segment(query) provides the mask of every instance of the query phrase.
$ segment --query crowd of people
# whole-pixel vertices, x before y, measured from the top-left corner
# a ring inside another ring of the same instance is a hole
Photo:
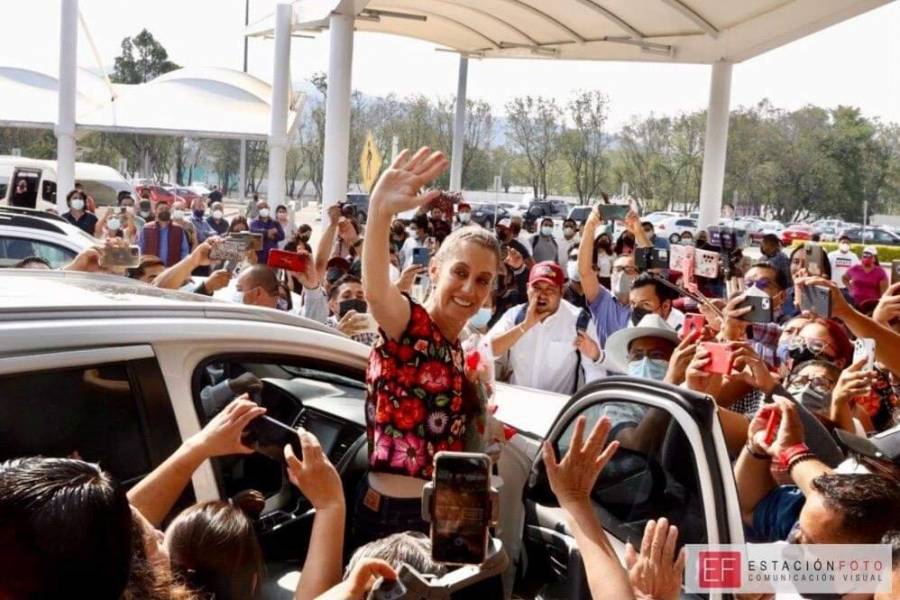
[[[376,578],[394,579],[401,562],[437,577],[445,567],[430,560],[421,503],[424,485],[434,476],[434,455],[443,450],[495,453],[504,438],[492,416],[491,394],[496,380],[566,395],[615,373],[681,387],[713,398],[730,455],[747,541],[831,544],[892,543],[894,590],[900,589],[900,360],[890,349],[900,340],[900,284],[889,285],[872,246],[857,258],[844,238],[823,264],[811,265],[806,245],[784,250],[776,236],[765,236],[758,261],[714,240],[713,231],[685,232],[677,243],[656,236],[653,224],[630,210],[620,230],[597,209],[581,224],[567,219],[558,233],[553,220],[503,219],[490,229],[471,223],[471,207],[457,197],[423,189],[448,167],[444,155],[425,149],[401,152],[373,189],[365,225],[349,204],[329,207],[314,249],[311,226],[297,223],[289,207],[253,198],[248,213],[226,219],[221,201],[194,200],[190,207],[125,196],[99,219],[87,211],[83,190],[69,193],[67,219],[106,244],[86,251],[63,269],[100,272],[102,249],[135,243],[141,250],[140,266],[115,273],[154,285],[302,315],[372,347],[365,381],[369,471],[352,507],[346,507],[340,479],[313,436],[301,430],[302,457],[285,447],[289,479],[317,510],[296,598],[364,598]],[[96,465],[65,458],[23,458],[0,464],[0,530],[6,541],[0,542],[0,597],[51,597],[79,589],[99,598],[249,598],[259,595],[265,573],[252,522],[260,501],[252,497],[192,505],[158,531],[200,464],[208,458],[251,451],[240,442],[243,426],[266,411],[244,395],[233,401],[129,493]],[[601,471],[620,446],[638,450],[662,437],[668,422],[653,411],[612,406],[590,427],[579,417],[564,457],[546,443],[542,458],[547,477],[581,553],[593,598],[678,598],[685,553],[677,550],[679,530],[664,517],[648,521],[639,549],[629,546],[622,566],[592,506],[591,493]],[[646,258],[672,252],[675,245],[717,254],[717,268],[696,276],[689,262],[656,266]],[[214,259],[215,249],[234,233],[260,233],[263,243],[236,265]],[[303,271],[269,267],[268,257],[275,248],[301,256]],[[347,523],[357,552],[345,570],[341,540]],[[827,296],[828,314],[804,304],[812,287]],[[753,297],[772,309],[767,319],[751,318]],[[872,340],[873,356],[854,355],[855,340]],[[44,268],[39,259],[25,259],[21,267]],[[397,216],[415,210],[409,221]]]

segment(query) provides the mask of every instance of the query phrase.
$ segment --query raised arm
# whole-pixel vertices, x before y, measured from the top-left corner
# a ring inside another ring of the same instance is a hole
[[[581,280],[582,289],[589,304],[594,302],[600,291],[600,283],[593,269],[593,255],[596,229],[600,222],[596,209],[592,209],[589,214],[584,226],[578,252],[578,270]]]
[[[208,458],[233,454],[249,454],[253,451],[241,443],[241,433],[248,423],[265,412],[265,408],[258,406],[245,395],[231,403],[210,421],[201,431],[187,439],[176,451],[127,493],[129,501],[142,515],[156,527],[160,525],[188,484],[195,470]]]
[[[209,254],[214,245],[219,242],[219,238],[210,238],[200,244],[189,254],[177,263],[166,269],[155,278],[153,285],[165,289],[178,289],[189,279],[193,270],[201,266],[205,266],[210,264],[210,259]]]
[[[331,205],[327,211],[327,217],[328,221],[319,239],[316,250],[315,257],[315,265],[317,272],[322,274],[323,278],[326,271],[326,266],[331,257],[331,252],[336,233],[338,221],[341,215],[340,207],[336,205]]]
[[[323,452],[318,440],[310,433],[301,428],[299,435],[303,457],[297,457],[290,445],[285,446],[284,451],[290,480],[312,504],[316,511],[311,532],[306,558],[294,596],[295,600],[312,600],[339,583],[342,575],[342,556],[346,511],[341,480],[337,472]]]
[[[422,206],[438,196],[440,192],[436,190],[419,194],[422,187],[440,175],[448,167],[448,162],[442,153],[423,147],[410,158],[408,149],[401,152],[389,168],[381,175],[370,197],[367,230],[363,243],[362,278],[370,312],[388,336],[396,340],[401,336],[409,320],[410,312],[408,304],[395,284],[389,280],[389,236],[392,219],[397,213]]]
[[[569,450],[562,461],[557,462],[553,446],[545,441],[543,448],[543,458],[551,488],[568,517],[568,524],[581,553],[593,600],[634,598],[628,575],[620,563],[591,504],[590,493],[600,473],[619,447],[618,442],[614,441],[604,448],[611,425],[607,417],[599,419],[586,441],[582,442],[586,419],[583,415],[577,419]]]
[[[502,317],[494,326],[488,334],[488,338],[491,339],[493,356],[501,356],[507,352],[517,341],[523,337],[526,332],[540,321],[537,311],[536,296],[535,299],[529,302],[527,306],[525,319],[517,325],[514,324],[515,317],[514,314],[508,313]]]

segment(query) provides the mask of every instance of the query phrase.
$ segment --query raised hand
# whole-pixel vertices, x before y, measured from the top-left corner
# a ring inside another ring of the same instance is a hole
[[[344,508],[344,497],[341,480],[335,468],[325,455],[317,439],[312,434],[301,428],[298,433],[302,451],[302,457],[297,457],[289,444],[285,446],[284,451],[289,479],[311,503],[316,510],[323,510],[329,508]]]
[[[207,423],[202,430],[190,438],[190,443],[200,449],[206,457],[213,457],[234,454],[248,454],[254,451],[242,443],[242,434],[244,429],[249,422],[265,413],[266,409],[257,405],[245,394],[233,401]]]
[[[615,453],[619,445],[619,441],[613,441],[603,450],[611,426],[609,418],[605,417],[598,420],[587,440],[583,441],[586,418],[582,415],[576,419],[575,426],[568,451],[562,461],[557,462],[554,449],[550,442],[543,442],[543,456],[550,485],[561,506],[587,501],[599,474]]]
[[[683,547],[676,557],[675,552],[678,534],[677,527],[669,524],[666,518],[661,518],[658,522],[651,520],[647,522],[641,545],[640,555],[636,553],[635,549],[629,541],[626,546],[625,562],[635,596],[639,600],[677,600],[680,596],[687,551]]]
[[[391,165],[380,177],[370,197],[370,212],[376,211],[388,219],[398,213],[423,206],[438,196],[441,191],[435,190],[424,193],[420,193],[424,186],[438,177],[449,166],[449,162],[441,152],[433,152],[427,147],[421,147],[410,159],[408,150],[403,150],[396,158]]]

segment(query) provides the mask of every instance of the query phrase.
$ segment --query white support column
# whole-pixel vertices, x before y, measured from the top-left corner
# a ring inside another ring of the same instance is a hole
[[[239,201],[243,201],[246,195],[246,140],[241,138],[240,143],[239,166],[238,194],[237,198]]]
[[[348,170],[350,134],[353,39],[354,18],[351,7],[348,14],[333,13],[330,18],[329,31],[330,36],[329,67],[327,82],[327,91],[323,178],[322,218],[325,219],[327,208],[345,199],[348,188]]]
[[[724,181],[729,121],[729,114],[732,68],[732,64],[727,62],[717,62],[712,65],[711,72],[710,92],[707,118],[699,208],[699,228],[705,228],[717,224],[720,216]]]
[[[292,5],[279,2],[276,6],[275,18],[274,59],[270,127],[268,140],[269,160],[267,187],[267,201],[273,206],[284,201],[285,189],[286,156],[288,143],[287,133],[288,97],[289,90],[292,13]]]
[[[61,0],[59,71],[58,106],[58,117],[54,132],[57,139],[57,207],[60,213],[67,211],[65,197],[74,188],[75,178],[75,158],[76,144],[75,135],[76,125],[75,120],[76,108],[77,72],[78,6],[78,0]]]
[[[458,83],[456,99],[456,105],[451,156],[450,187],[451,191],[461,191],[462,185],[463,154],[464,150],[467,80],[468,58],[460,54],[459,62]]]

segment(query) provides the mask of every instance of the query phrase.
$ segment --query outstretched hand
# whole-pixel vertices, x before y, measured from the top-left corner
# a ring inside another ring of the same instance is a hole
[[[266,409],[250,400],[247,394],[243,394],[229,404],[203,427],[203,429],[191,438],[191,443],[200,448],[206,457],[213,457],[234,454],[248,454],[254,451],[250,448],[244,445],[242,441],[242,432],[249,422],[265,413]]]
[[[678,534],[677,527],[669,524],[666,518],[661,518],[658,522],[651,520],[647,522],[639,555],[630,542],[626,545],[625,562],[635,596],[639,600],[677,600],[680,596],[687,551],[683,547],[676,557],[675,552]]]
[[[422,147],[410,158],[408,149],[403,150],[395,159],[391,165],[380,177],[372,193],[370,200],[370,212],[377,212],[387,218],[404,211],[421,207],[435,198],[441,193],[438,189],[420,194],[422,188],[442,174],[449,167],[449,162],[441,152],[433,152],[427,147]]]
[[[543,442],[543,457],[550,485],[561,506],[571,505],[586,501],[600,473],[615,453],[619,446],[619,441],[613,441],[603,449],[611,427],[610,418],[604,417],[598,420],[586,441],[582,441],[586,422],[584,415],[576,419],[575,426],[568,451],[563,459],[558,462],[551,442]]]

